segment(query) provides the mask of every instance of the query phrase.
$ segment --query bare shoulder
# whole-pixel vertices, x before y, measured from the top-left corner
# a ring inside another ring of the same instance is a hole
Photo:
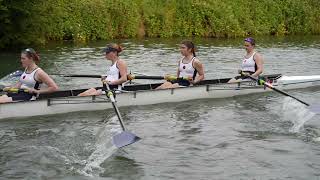
[[[120,59],[119,59],[116,66],[118,66],[116,67],[120,69],[120,71],[127,70],[127,65],[125,61]]]
[[[118,62],[120,63],[124,63],[126,62],[122,59],[119,59]]]
[[[195,58],[193,63],[195,64],[193,65],[202,65],[201,61],[196,57],[197,58]]]
[[[254,56],[255,59],[262,59],[262,55],[260,53],[256,52]]]
[[[36,80],[37,80],[41,82],[48,81],[46,80],[50,78],[48,74],[43,70],[40,68],[41,69],[37,70],[36,74],[36,78],[35,76]]]
[[[39,78],[40,76],[40,78],[45,76],[49,76],[48,75],[43,69],[39,68],[36,73]]]
[[[118,65],[122,66],[126,66],[126,62],[124,60],[120,59],[119,59],[117,63]]]

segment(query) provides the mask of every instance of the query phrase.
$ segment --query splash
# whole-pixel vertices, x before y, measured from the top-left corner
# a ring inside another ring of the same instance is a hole
[[[104,162],[104,161],[115,153],[117,149],[112,143],[112,140],[113,134],[118,133],[122,130],[121,129],[120,125],[116,123],[118,121],[116,116],[114,116],[108,124],[100,128],[96,136],[96,143],[95,150],[89,157],[86,161],[85,167],[78,173],[88,176],[92,177],[96,175],[93,174],[100,174],[98,173],[104,170],[100,167],[100,164]]]
[[[311,119],[315,116],[315,113],[311,112],[306,106],[296,101],[289,97],[285,97],[287,98],[284,98],[283,109],[282,107],[284,119],[288,121],[291,121],[293,124],[289,131],[295,133],[296,133],[300,132],[303,128],[305,123]]]

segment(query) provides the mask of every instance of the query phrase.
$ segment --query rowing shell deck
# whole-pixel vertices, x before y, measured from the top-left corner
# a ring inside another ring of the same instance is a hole
[[[252,81],[233,84],[229,84],[225,83],[231,78],[226,78],[222,79],[215,79],[203,81],[197,85],[188,87],[183,87],[174,89],[158,90],[154,89],[161,84],[158,83],[152,84],[126,85],[123,89],[123,91],[117,93],[116,97],[118,107],[129,106],[146,105],[170,102],[175,102],[186,101],[196,99],[233,97],[234,96],[270,91],[271,90]],[[75,96],[86,89],[75,90],[59,91],[54,93],[40,96],[37,100],[32,101],[5,103],[7,104],[0,104],[0,119],[16,117],[24,117],[66,113],[70,112],[102,110],[112,108],[112,105],[106,95],[81,97]],[[311,87],[320,85],[320,75],[312,76],[282,76],[279,74],[274,75],[269,75],[265,76],[267,82],[272,83],[274,86],[283,90]]]

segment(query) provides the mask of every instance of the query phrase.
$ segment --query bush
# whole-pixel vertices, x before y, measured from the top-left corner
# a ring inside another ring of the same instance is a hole
[[[119,1],[111,0],[26,0],[22,1],[12,0],[0,0],[0,49],[30,45],[39,45],[44,44],[52,40],[58,41],[65,40],[71,40],[77,42],[85,42],[89,40],[94,40],[120,38],[151,37],[189,37],[193,36],[200,37],[239,37],[251,35],[276,35],[278,36],[296,34],[320,34],[320,1],[316,0],[254,0],[250,1],[244,0],[123,0]]]

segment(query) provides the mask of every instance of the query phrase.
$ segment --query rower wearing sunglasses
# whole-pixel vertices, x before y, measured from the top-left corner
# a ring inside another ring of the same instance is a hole
[[[122,88],[123,83],[127,81],[127,67],[126,62],[119,57],[119,53],[123,51],[123,47],[117,44],[111,43],[105,48],[104,48],[102,52],[105,53],[105,58],[110,61],[111,61],[111,66],[109,67],[106,75],[101,77],[104,82],[108,83],[109,87],[113,90],[121,90]],[[104,91],[100,88],[91,88],[77,95],[80,96],[86,96],[99,95],[103,94]]]

